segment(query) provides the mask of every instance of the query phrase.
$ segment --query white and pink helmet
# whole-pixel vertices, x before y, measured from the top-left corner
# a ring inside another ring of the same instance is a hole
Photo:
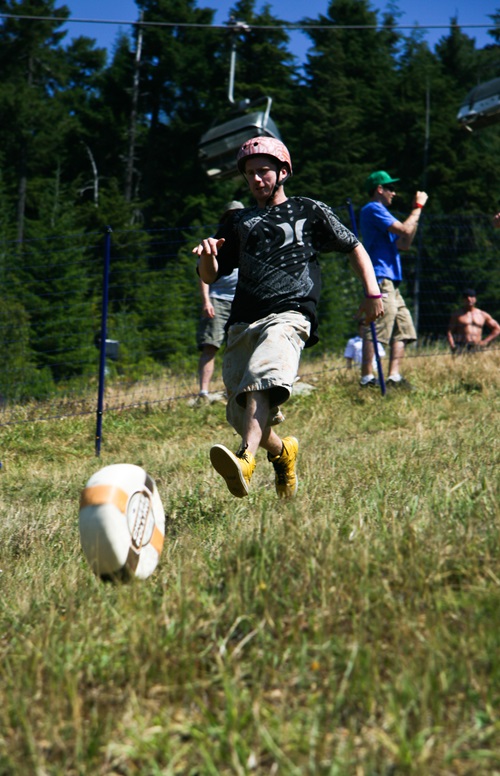
[[[276,138],[267,136],[258,136],[246,141],[241,147],[237,155],[237,167],[240,172],[244,174],[244,167],[246,159],[252,156],[261,155],[270,156],[280,164],[285,165],[288,169],[288,174],[292,175],[292,167],[291,158],[288,150],[284,144]]]

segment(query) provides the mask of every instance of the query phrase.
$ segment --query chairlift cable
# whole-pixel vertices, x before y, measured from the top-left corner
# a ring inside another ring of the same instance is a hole
[[[193,28],[209,30],[228,30],[228,24],[205,24],[185,22],[132,21],[128,20],[63,17],[51,15],[33,15],[0,13],[0,19],[4,19],[36,21],[54,21],[66,24],[74,23],[115,25],[148,28]],[[285,22],[280,24],[266,25],[247,23],[248,30],[270,30],[293,31],[385,31],[386,27],[380,24],[366,25],[306,24],[300,22]],[[408,25],[390,25],[390,31],[396,31],[409,30],[413,31],[446,30],[498,29],[498,25],[492,24],[449,24],[427,25],[414,24]]]

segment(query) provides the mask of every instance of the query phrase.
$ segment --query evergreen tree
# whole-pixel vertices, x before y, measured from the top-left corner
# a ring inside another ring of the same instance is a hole
[[[0,0],[1,11],[28,16],[52,16],[62,21],[43,19],[5,19],[0,26],[0,64],[4,78],[0,88],[0,137],[5,153],[4,180],[13,200],[16,195],[17,232],[20,242],[25,236],[26,217],[33,222],[39,218],[38,192],[43,192],[44,184],[59,175],[63,184],[74,184],[69,193],[76,205],[81,202],[81,192],[86,189],[89,178],[94,189],[95,176],[89,163],[89,153],[96,161],[100,136],[89,120],[93,112],[100,112],[97,78],[105,63],[106,54],[104,49],[95,48],[94,41],[85,37],[75,38],[66,49],[63,44],[66,33],[60,29],[69,12],[65,5],[57,9],[53,0],[17,0]]]
[[[28,22],[24,19],[5,18],[0,27],[0,68],[3,76],[0,88],[0,139],[8,164],[5,177],[6,184],[17,193],[17,238],[21,242],[24,236],[24,221],[30,205],[28,182],[41,170],[46,169],[58,146],[59,139],[54,129],[60,125],[62,116],[59,106],[52,96],[59,89],[64,78],[64,56],[59,45],[65,33],[57,30],[68,16],[68,9],[64,6],[56,10],[54,0],[0,0],[0,10],[5,13],[33,16],[56,16],[62,20],[58,22],[38,19]]]
[[[339,29],[344,26],[370,27],[377,24],[377,13],[370,10],[368,0],[330,0],[326,16],[304,20],[310,24],[321,25],[321,29],[311,29],[308,34],[314,42],[305,67],[306,81],[297,122],[299,149],[298,179],[302,175],[317,196],[334,205],[341,204],[347,193],[362,189],[362,182],[368,173],[382,165],[395,100],[396,70],[394,58],[399,38],[391,29],[392,17],[387,16],[381,29]]]
[[[481,58],[475,48],[474,40],[464,34],[456,27],[452,27],[448,36],[441,39],[436,48],[436,54],[441,67],[439,77],[435,79],[433,86],[431,122],[431,146],[429,168],[429,185],[434,191],[435,207],[438,212],[487,212],[494,209],[493,202],[498,201],[500,193],[500,139],[497,127],[488,127],[471,133],[459,127],[456,117],[460,105],[468,91],[475,85]]]
[[[489,15],[489,17],[492,21],[494,25],[492,29],[487,32],[493,39],[496,45],[500,44],[500,8],[497,8],[495,12]]]
[[[173,26],[144,27],[138,108],[146,123],[141,142],[137,146],[138,166],[141,171],[140,194],[148,203],[145,209],[146,223],[152,227],[172,226],[183,222],[185,197],[208,186],[198,160],[197,145],[207,123],[207,116],[213,112],[212,95],[213,85],[220,80],[218,34],[198,27],[174,26],[174,23],[209,25],[214,14],[210,9],[197,9],[193,0],[139,0],[138,6],[143,15],[144,22],[159,22]]]
[[[40,369],[37,365],[36,355],[30,345],[30,322],[27,312],[21,303],[15,299],[2,297],[0,307],[0,346],[2,353],[2,368],[0,372],[0,404],[21,402],[34,399],[43,399],[50,395],[54,387],[51,373],[48,367]]]

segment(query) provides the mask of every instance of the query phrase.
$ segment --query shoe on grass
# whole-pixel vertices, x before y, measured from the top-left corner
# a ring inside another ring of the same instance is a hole
[[[253,474],[256,464],[253,454],[247,450],[239,450],[235,455],[225,446],[216,444],[210,450],[210,459],[214,468],[225,480],[228,488],[232,495],[239,497],[248,496],[250,480]]]
[[[366,388],[375,388],[380,387],[380,384],[377,378],[373,377],[368,381],[362,383],[361,379],[359,384],[361,388],[365,389]]]
[[[386,381],[386,387],[393,389],[394,388],[399,390],[414,391],[415,387],[408,381],[403,377],[399,380],[395,380],[389,376]]]
[[[208,394],[204,392],[200,392],[195,399],[193,403],[193,407],[200,408],[198,407],[208,406],[211,402],[210,398]]]
[[[275,485],[277,494],[279,498],[292,498],[296,496],[298,488],[298,479],[295,468],[299,445],[298,441],[295,437],[289,436],[282,439],[283,447],[280,455],[273,457],[268,453],[268,459],[273,465],[275,472]]]

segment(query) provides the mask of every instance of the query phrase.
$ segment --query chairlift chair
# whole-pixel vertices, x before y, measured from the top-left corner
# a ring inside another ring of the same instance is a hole
[[[473,88],[467,95],[461,105],[457,115],[457,120],[462,126],[470,131],[500,122],[500,78],[496,78],[480,84]]]
[[[198,147],[198,156],[205,171],[209,177],[223,179],[232,177],[238,174],[235,161],[237,153],[242,144],[253,137],[262,136],[267,136],[281,139],[278,129],[270,116],[272,100],[269,96],[252,101],[247,99],[243,100],[236,106],[233,94],[236,57],[236,49],[237,35],[248,30],[248,24],[231,19],[229,23],[232,36],[232,41],[228,93],[228,100],[241,115],[235,117],[214,126],[205,132],[201,138]],[[267,104],[263,110],[248,112],[248,110],[254,108],[263,101]],[[235,111],[233,107],[233,116]]]
[[[238,150],[245,141],[257,136],[267,136],[281,139],[277,126],[270,117],[271,98],[268,97],[265,110],[246,113],[209,129],[201,138],[198,148],[198,153],[202,166],[209,177],[223,179],[232,177],[238,174],[235,161]]]

